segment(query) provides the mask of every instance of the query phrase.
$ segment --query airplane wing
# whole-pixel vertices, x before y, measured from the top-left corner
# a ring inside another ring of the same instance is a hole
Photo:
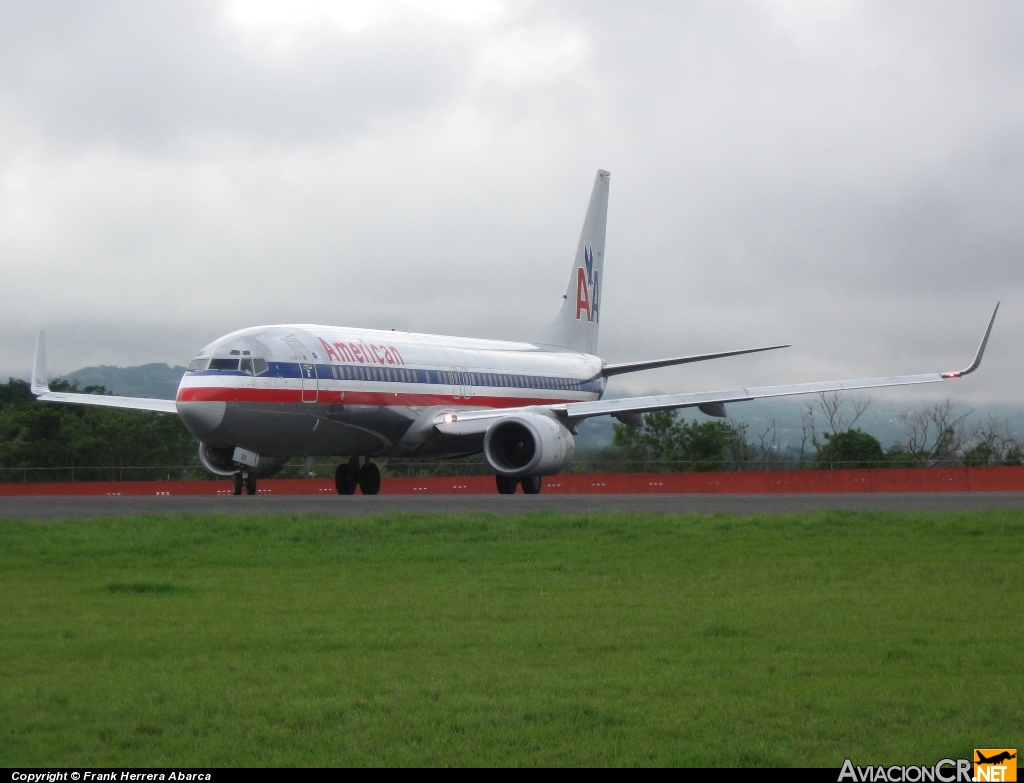
[[[510,409],[486,409],[441,413],[434,418],[434,426],[441,433],[455,435],[470,435],[484,433],[494,420],[508,415],[529,411],[551,413],[568,425],[593,416],[636,413],[738,402],[765,398],[939,382],[959,378],[976,370],[980,365],[999,307],[997,303],[974,360],[970,366],[959,371],[847,380],[745,388],[732,390],[674,394],[538,406]]]
[[[53,392],[48,388],[44,330],[38,332],[30,391],[42,402],[67,403],[175,414],[177,413],[174,400],[154,399],[66,392]]]

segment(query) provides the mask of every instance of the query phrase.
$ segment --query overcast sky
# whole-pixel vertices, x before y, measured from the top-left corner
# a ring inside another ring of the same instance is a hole
[[[1024,362],[1017,344],[1024,320],[1024,2],[484,2],[59,2],[3,0],[0,17],[0,373],[27,377],[36,329],[47,328],[51,375],[95,364],[185,363],[203,344],[230,330],[263,323],[310,322],[525,340],[553,317],[572,258],[596,168],[612,171],[600,353],[616,362],[791,341],[788,351],[616,379],[613,391],[690,390],[956,369],[969,363],[995,301],[1003,303],[982,371],[940,391],[971,403],[1019,401]]]

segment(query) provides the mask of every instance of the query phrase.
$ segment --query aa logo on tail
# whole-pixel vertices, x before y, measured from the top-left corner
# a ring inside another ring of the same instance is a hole
[[[1011,783],[1017,780],[1017,765],[1016,761],[1017,753],[1016,749],[975,749],[974,771],[973,780],[981,782],[996,781],[1003,783]]]
[[[577,290],[576,319],[580,320],[584,313],[588,322],[595,323],[599,322],[599,274],[594,269],[593,254],[590,245],[586,244],[584,248],[584,266],[577,267]]]

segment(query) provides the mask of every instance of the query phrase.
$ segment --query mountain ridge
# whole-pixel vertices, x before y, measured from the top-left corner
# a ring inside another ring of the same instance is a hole
[[[66,375],[64,379],[77,384],[80,389],[89,386],[102,386],[110,393],[121,396],[140,397],[155,399],[174,399],[181,379],[186,370],[183,366],[171,366],[165,363],[152,363],[131,367],[120,367],[104,365],[82,368]]]

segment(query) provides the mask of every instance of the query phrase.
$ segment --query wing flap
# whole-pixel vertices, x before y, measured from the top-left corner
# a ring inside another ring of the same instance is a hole
[[[433,421],[435,428],[441,433],[460,436],[483,434],[494,420],[527,411],[557,416],[571,421],[606,415],[629,413],[645,413],[654,411],[742,402],[755,399],[862,389],[938,382],[960,376],[953,374],[930,373],[926,374],[745,388],[732,390],[648,396],[586,402],[498,409],[458,410],[436,415]]]
[[[552,410],[571,419],[587,418],[600,415],[634,412],[640,413],[721,403],[732,403],[765,398],[881,387],[939,382],[948,379],[941,373],[928,374],[783,385],[720,391],[628,398],[614,400],[574,403],[552,406]]]
[[[157,399],[61,392],[36,393],[36,398],[43,402],[89,405],[93,406],[175,414],[177,413],[174,400]]]

